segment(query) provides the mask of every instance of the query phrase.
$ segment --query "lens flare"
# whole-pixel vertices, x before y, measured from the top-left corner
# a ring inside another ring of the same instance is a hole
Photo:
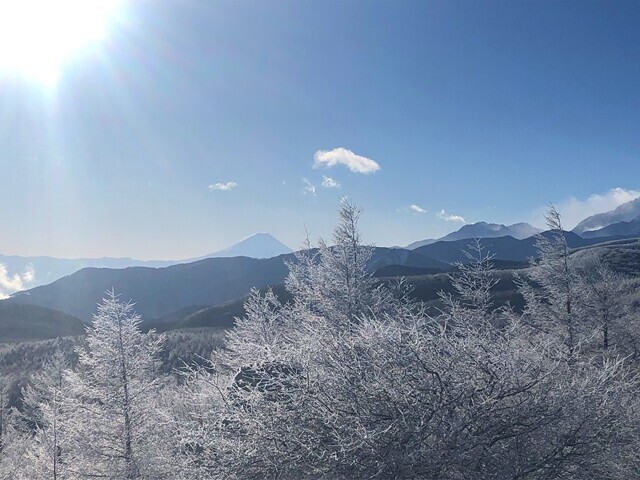
[[[46,84],[55,83],[65,62],[69,60],[77,51],[89,44],[103,40],[109,29],[121,2],[116,0],[0,0],[0,74],[15,72]]]

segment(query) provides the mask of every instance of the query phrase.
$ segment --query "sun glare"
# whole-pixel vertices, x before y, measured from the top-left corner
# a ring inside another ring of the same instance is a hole
[[[116,0],[0,0],[0,74],[7,72],[16,72],[46,84],[55,83],[65,62],[71,58],[73,54],[86,45],[103,39],[114,16],[120,1]]]

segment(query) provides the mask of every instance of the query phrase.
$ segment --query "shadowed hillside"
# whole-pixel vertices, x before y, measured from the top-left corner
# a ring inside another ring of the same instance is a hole
[[[5,301],[0,301],[0,343],[6,343],[46,339],[51,338],[84,334],[84,325],[82,321],[70,315],[57,311],[35,305],[22,305]]]
[[[196,306],[219,305],[239,298],[247,294],[251,288],[260,288],[270,285],[282,284],[288,272],[285,261],[295,261],[295,256],[291,254],[265,259],[258,259],[245,257],[215,258],[161,268],[132,267],[124,269],[88,268],[50,284],[15,294],[7,302],[38,305],[68,313],[89,322],[97,304],[103,298],[105,291],[113,288],[124,299],[136,301],[135,309],[147,321],[164,317],[178,311]],[[441,270],[450,268],[446,264],[407,250],[375,247],[369,269],[374,270],[389,265],[407,265]]]

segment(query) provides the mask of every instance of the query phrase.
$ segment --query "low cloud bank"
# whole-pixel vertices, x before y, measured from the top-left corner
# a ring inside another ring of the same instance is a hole
[[[612,210],[623,204],[640,197],[640,191],[631,190],[618,187],[614,188],[603,194],[594,193],[585,199],[579,199],[575,197],[570,197],[553,204],[561,215],[563,226],[566,230],[571,230],[581,221],[590,216]],[[533,211],[530,217],[530,223],[536,226],[545,227],[544,213],[548,210],[548,205],[538,207]]]
[[[25,271],[22,273],[18,273],[10,274],[7,269],[6,265],[0,263],[0,299],[8,298],[13,293],[27,289],[32,285],[35,279],[35,268],[30,264],[25,267]]]

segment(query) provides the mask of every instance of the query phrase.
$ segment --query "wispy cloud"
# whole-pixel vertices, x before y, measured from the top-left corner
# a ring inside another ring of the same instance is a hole
[[[593,194],[583,200],[572,197],[567,198],[554,204],[557,210],[562,216],[563,227],[567,229],[572,229],[581,221],[590,216],[612,210],[624,203],[626,203],[640,197],[640,191],[619,188],[614,188],[603,194]],[[544,214],[548,208],[548,205],[537,207],[531,214],[529,221],[534,225],[541,226],[545,226]]]
[[[333,178],[323,175],[322,186],[325,188],[340,188],[340,183],[333,179]]]
[[[411,212],[422,214],[427,213],[427,211],[418,205],[416,204],[411,204],[408,208]]]
[[[237,187],[238,185],[236,182],[230,181],[229,182],[221,183],[210,184],[208,187],[209,191],[229,191]]]
[[[312,194],[310,195],[316,196],[316,186],[310,182],[307,178],[303,178],[302,180],[305,186],[304,185],[303,193],[308,194]]]
[[[374,173],[380,169],[379,164],[373,160],[356,154],[348,149],[342,148],[337,148],[329,151],[319,150],[314,154],[314,168],[327,167],[332,167],[336,165],[346,165],[352,172],[366,174]]]
[[[437,213],[437,217],[441,219],[442,220],[449,222],[455,222],[466,223],[465,219],[461,216],[459,215],[447,214],[445,210],[443,208],[441,211]]]
[[[30,264],[25,267],[25,270],[22,274],[16,273],[12,275],[8,273],[6,265],[0,263],[0,299],[6,298],[11,294],[28,288],[35,280],[35,268]]]

